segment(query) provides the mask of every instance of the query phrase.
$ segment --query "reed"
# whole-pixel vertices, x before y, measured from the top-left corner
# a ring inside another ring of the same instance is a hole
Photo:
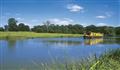
[[[111,50],[103,54],[99,57],[97,57],[95,56],[82,59],[78,60],[74,60],[66,59],[66,61],[64,62],[56,61],[58,60],[54,59],[55,60],[49,63],[41,63],[39,66],[40,69],[43,70],[120,70],[120,49],[114,49],[116,50]]]

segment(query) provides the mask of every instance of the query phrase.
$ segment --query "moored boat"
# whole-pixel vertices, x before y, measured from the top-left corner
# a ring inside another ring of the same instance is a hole
[[[91,32],[88,32],[84,33],[84,34],[83,38],[86,39],[97,38],[101,38],[105,35],[103,33],[99,33]]]

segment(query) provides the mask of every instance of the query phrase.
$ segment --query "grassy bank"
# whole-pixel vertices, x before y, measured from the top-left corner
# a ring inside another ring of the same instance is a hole
[[[0,32],[0,38],[9,38],[18,37],[31,38],[37,38],[35,37],[45,38],[58,37],[79,37],[84,35],[80,34],[68,34],[54,33],[42,33],[28,32]]]
[[[81,60],[75,61],[77,60],[69,60],[69,59],[65,61],[65,63],[58,62],[56,59],[52,62],[54,63],[42,63],[39,65],[38,65],[40,68],[40,70],[120,70],[120,49],[116,49],[116,50],[109,51],[106,53],[105,53],[98,58],[96,56],[88,58],[86,58]]]

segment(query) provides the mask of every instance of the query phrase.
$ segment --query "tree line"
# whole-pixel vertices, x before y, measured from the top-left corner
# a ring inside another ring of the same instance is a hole
[[[41,33],[60,33],[75,34],[84,34],[82,33],[90,31],[93,32],[97,32],[104,33],[106,35],[120,35],[120,26],[116,27],[108,26],[99,26],[91,25],[84,27],[83,26],[78,24],[72,25],[73,24],[65,25],[57,25],[53,24],[49,21],[44,22],[43,25],[37,25],[31,28],[30,29],[29,25],[25,25],[24,23],[19,23],[17,26],[18,21],[14,18],[9,18],[8,20],[8,24],[3,27],[0,27],[0,31],[31,31]]]

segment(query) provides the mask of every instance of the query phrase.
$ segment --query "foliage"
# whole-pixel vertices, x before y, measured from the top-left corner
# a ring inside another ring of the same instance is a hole
[[[64,61],[66,62],[61,62],[56,59],[53,59],[53,61],[49,63],[46,62],[46,63],[37,64],[36,62],[37,66],[41,67],[38,69],[43,70],[120,70],[120,54],[119,56],[120,52],[120,49],[115,49],[117,50],[108,51],[107,53],[103,54],[99,57],[94,56],[92,57],[86,58],[79,60],[75,60],[69,59],[69,58]]]
[[[4,28],[2,27],[0,27],[0,31],[4,31]]]
[[[118,27],[116,27],[115,30],[116,35],[120,35],[120,26]]]
[[[47,25],[49,24],[45,25],[47,24],[43,25],[34,26],[31,30],[35,32],[48,33],[62,33],[75,34],[82,34],[84,30],[83,26],[81,25],[75,24],[77,25],[57,25],[51,24]]]
[[[97,32],[104,33],[104,35],[111,36],[115,35],[115,27],[107,26],[101,26],[89,25],[91,26],[87,26],[85,29],[86,31]]]
[[[33,27],[32,26],[31,30],[29,26],[24,24],[25,23],[21,23],[17,25],[17,20],[14,19],[16,18],[10,18],[8,21],[8,25],[5,25],[4,28],[5,31],[31,31],[39,33],[58,33],[73,34],[84,34],[82,33],[90,31],[93,32],[105,33],[103,34],[109,36],[120,35],[120,27],[105,26],[99,26],[91,25],[84,27],[83,26],[78,24],[72,25],[73,24],[65,25],[57,25],[53,24],[49,21],[44,22],[43,25],[37,25]]]
[[[24,24],[25,23],[20,23],[18,26],[18,31],[30,31],[30,30],[29,26]]]
[[[17,26],[17,20],[14,19],[16,18],[9,18],[8,21],[8,30],[11,31],[18,31]]]
[[[85,31],[97,32],[97,27],[94,25],[90,25],[85,27]]]

